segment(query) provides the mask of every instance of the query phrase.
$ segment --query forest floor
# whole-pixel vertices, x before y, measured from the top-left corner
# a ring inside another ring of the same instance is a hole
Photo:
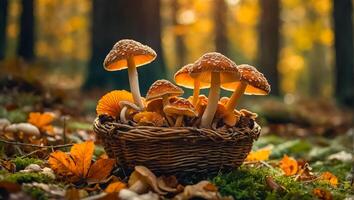
[[[230,172],[211,176],[190,176],[183,180],[178,180],[185,192],[187,185],[193,185],[203,179],[208,180],[211,186],[204,187],[200,192],[201,197],[211,195],[221,195],[220,199],[345,199],[354,199],[353,172],[353,144],[354,132],[352,122],[352,114],[344,111],[331,104],[306,100],[300,101],[296,104],[288,105],[278,100],[263,101],[261,106],[251,107],[260,114],[259,121],[262,126],[262,133],[260,137],[254,144],[252,152],[241,167]],[[54,151],[73,152],[72,143],[88,144],[84,141],[95,141],[93,156],[88,158],[90,163],[102,159],[108,160],[101,143],[96,138],[92,128],[97,100],[87,96],[73,95],[57,91],[45,92],[40,88],[26,83],[7,81],[1,84],[7,87],[0,95],[0,199],[79,199],[109,199],[124,187],[129,177],[116,165],[110,170],[105,178],[97,182],[90,182],[88,175],[75,180],[62,175],[48,161],[52,157]],[[41,132],[35,139],[28,138],[24,135],[18,136],[4,130],[4,124],[9,122],[13,124],[26,123],[30,122],[38,127]],[[139,199],[153,199],[152,197],[140,196]],[[171,193],[167,197],[174,197]],[[181,188],[179,192],[184,193]]]

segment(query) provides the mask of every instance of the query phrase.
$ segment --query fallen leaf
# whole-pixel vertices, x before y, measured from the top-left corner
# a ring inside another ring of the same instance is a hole
[[[79,176],[84,177],[86,177],[87,174],[91,164],[91,160],[93,155],[94,148],[94,144],[92,141],[88,141],[88,142],[81,143],[79,144],[75,144],[71,149],[70,154],[75,162]]]
[[[41,130],[41,131],[49,133],[53,133],[53,127],[51,124],[54,119],[54,115],[53,114],[48,112],[44,113],[34,112],[30,112],[29,115],[28,122],[32,124]]]
[[[284,157],[280,161],[280,165],[279,165],[281,169],[282,169],[286,176],[288,176],[295,175],[297,173],[298,169],[298,165],[297,161],[293,158],[286,155],[284,155]]]
[[[246,158],[246,161],[263,161],[268,160],[271,153],[271,150],[269,149],[260,149],[256,151],[251,151]]]
[[[50,154],[48,161],[49,164],[55,173],[61,176],[67,177],[69,181],[74,183],[80,180],[84,180],[89,183],[98,183],[108,177],[114,165],[115,161],[114,159],[100,159],[91,165],[91,160],[93,155],[94,145],[93,141],[88,141],[83,143],[73,145],[71,149],[70,154],[65,153],[61,151],[56,151]]]
[[[126,188],[126,184],[121,182],[116,182],[109,184],[105,190],[106,193],[110,193],[119,192],[121,190]]]
[[[98,159],[90,168],[87,177],[87,182],[92,183],[98,183],[102,181],[107,178],[110,174],[110,173],[114,166],[115,162],[115,160],[113,159]]]
[[[321,174],[320,179],[325,181],[329,183],[333,186],[336,187],[338,184],[338,178],[336,176],[329,172],[325,172]]]
[[[322,200],[331,200],[333,199],[332,194],[328,191],[324,189],[316,188],[313,190],[313,194],[317,197]]]

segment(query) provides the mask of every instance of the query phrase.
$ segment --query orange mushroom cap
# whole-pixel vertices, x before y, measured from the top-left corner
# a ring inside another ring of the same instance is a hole
[[[241,75],[240,80],[247,82],[247,85],[244,93],[250,95],[268,95],[271,90],[271,88],[265,76],[254,67],[246,64],[242,64],[237,67],[240,74]],[[237,81],[237,82],[226,83],[222,84],[222,88],[226,90],[233,91],[239,86],[240,82],[241,81]]]
[[[133,98],[131,93],[127,91],[123,90],[114,90],[104,95],[98,102],[96,109],[97,115],[106,114],[113,117],[119,116],[121,109],[120,105],[119,107],[119,102],[122,101],[126,101],[133,102]]]
[[[190,89],[194,89],[194,84],[195,78],[190,75],[190,72],[193,66],[193,64],[188,64],[184,66],[179,70],[175,73],[174,78],[177,85],[185,87]],[[201,87],[198,89],[203,89],[208,88],[210,87],[210,83],[207,83],[201,82],[199,87]]]
[[[161,79],[163,80],[158,80],[153,83],[150,87],[146,95],[146,100],[149,101],[153,99],[160,98],[161,98],[166,95],[171,97],[172,96],[179,96],[183,94],[184,92],[183,90],[169,81],[167,80]]]
[[[146,45],[144,45],[139,42],[132,40],[128,39],[124,39],[119,41],[113,46],[113,47],[111,51],[109,52],[104,61],[104,68],[109,71],[114,71],[126,69],[128,66],[127,60],[130,56],[134,58],[135,65],[138,67],[149,63],[153,61],[156,57],[156,52],[152,49]]]
[[[194,106],[186,99],[182,99],[182,98],[175,101],[164,107],[164,111],[166,114],[173,115],[182,115],[192,117],[196,117],[197,115],[197,114],[194,109]]]
[[[194,77],[198,76],[198,79],[203,83],[211,83],[211,73],[214,72],[219,72],[220,74],[220,83],[225,83],[238,81],[240,76],[238,71],[237,66],[234,62],[225,56],[219,53],[215,52],[210,52],[212,53],[207,53],[205,54],[201,57],[191,66],[190,73],[192,77]]]

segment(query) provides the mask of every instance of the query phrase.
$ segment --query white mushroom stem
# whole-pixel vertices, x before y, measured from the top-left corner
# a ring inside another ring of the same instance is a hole
[[[129,57],[127,60],[128,67],[128,71],[130,87],[131,91],[133,96],[134,102],[140,109],[144,109],[143,103],[142,103],[140,91],[139,86],[138,75],[134,59],[133,57]]]
[[[137,181],[132,185],[129,187],[129,190],[133,191],[139,194],[145,193],[148,189],[149,185],[147,183],[140,180]]]
[[[182,124],[183,119],[183,115],[178,115],[174,126],[176,127],[180,127]]]
[[[211,77],[211,86],[209,92],[208,99],[208,103],[204,113],[203,114],[201,121],[201,127],[206,128],[210,128],[210,126],[214,117],[217,107],[220,94],[220,73],[218,72],[212,72]]]
[[[196,106],[197,102],[198,102],[200,90],[200,81],[198,79],[194,79],[194,83],[193,98],[193,103],[192,101],[193,106]]]
[[[122,123],[127,123],[126,116],[127,106],[124,106],[121,111],[120,114],[120,119]]]
[[[232,113],[234,109],[235,109],[239,99],[244,92],[247,86],[247,82],[243,81],[241,81],[238,87],[236,87],[234,92],[233,93],[231,97],[226,105],[227,114],[228,113]]]

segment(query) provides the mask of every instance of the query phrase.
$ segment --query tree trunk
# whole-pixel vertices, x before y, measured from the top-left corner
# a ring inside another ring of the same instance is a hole
[[[214,0],[215,5],[214,6],[214,17],[215,37],[215,43],[216,51],[226,55],[228,54],[228,49],[227,42],[228,44],[227,37],[227,23],[226,25],[227,19],[227,6],[225,2],[225,0]]]
[[[114,72],[109,72],[104,70],[102,64],[105,57],[116,42],[121,39],[133,39],[149,46],[155,50],[158,56],[155,61],[150,64],[138,68],[140,86],[142,93],[145,93],[149,87],[155,80],[163,77],[165,71],[163,61],[161,43],[160,10],[160,0],[154,0],[149,1],[139,0],[119,1],[113,0],[93,0],[93,7],[92,32],[92,55],[88,71],[88,76],[84,88],[105,87],[124,89],[129,89],[129,82],[126,70]]]
[[[34,57],[34,1],[32,0],[21,0],[22,7],[22,11],[20,19],[20,27],[18,53],[19,57],[20,57],[27,61],[31,61]]]
[[[0,3],[0,60],[3,60],[5,57],[6,39],[6,33],[7,19],[8,1],[9,0],[1,0]]]
[[[279,86],[279,77],[277,67],[279,55],[279,44],[280,36],[279,32],[280,28],[280,5],[279,0],[260,0],[261,10],[260,24],[259,49],[259,67],[269,81],[271,85],[272,89],[271,94],[276,95],[280,95]]]
[[[335,42],[335,51],[336,57],[335,61],[336,65],[336,82],[335,93],[337,98],[340,103],[344,105],[354,107],[354,89],[353,85],[354,69],[353,57],[354,53],[353,46],[353,32],[352,9],[353,9],[352,0],[333,0],[333,6],[334,4],[333,13],[334,20]]]
[[[187,50],[186,46],[184,42],[184,39],[182,35],[178,33],[175,33],[175,44],[176,58],[176,62],[177,68],[179,68],[186,64],[187,64],[186,55]],[[180,6],[179,5],[178,0],[172,0],[171,3],[172,12],[172,16],[173,26],[175,27],[180,26],[177,21],[177,17],[178,11]]]

